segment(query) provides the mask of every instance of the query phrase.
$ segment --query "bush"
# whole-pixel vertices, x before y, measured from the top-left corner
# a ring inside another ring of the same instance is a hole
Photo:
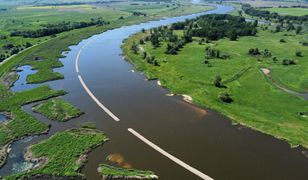
[[[233,100],[229,94],[224,92],[225,93],[221,93],[219,96],[219,98],[222,102],[227,103],[232,103],[233,101]]]
[[[302,55],[301,51],[296,51],[295,55],[298,57],[302,57]]]
[[[216,87],[222,87],[222,79],[220,75],[218,75],[215,77],[214,84]]]
[[[289,59],[284,59],[282,62],[283,65],[295,65],[296,64],[295,60]]]
[[[261,54],[258,48],[253,49],[255,48],[251,48],[250,50],[249,48],[248,54],[253,56],[260,55]]]

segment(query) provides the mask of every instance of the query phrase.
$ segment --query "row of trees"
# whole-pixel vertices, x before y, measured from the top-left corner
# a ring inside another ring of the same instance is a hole
[[[100,18],[94,19],[92,17],[91,21],[87,22],[63,22],[55,24],[50,24],[42,25],[42,28],[36,30],[16,31],[11,32],[10,36],[22,36],[26,38],[35,38],[53,35],[63,32],[86,27],[97,25],[105,25],[110,23],[107,21],[102,20],[101,16]]]
[[[280,21],[298,21],[302,22],[304,21],[308,21],[308,15],[300,16],[282,15],[277,14],[279,13],[272,12],[272,13],[268,11],[264,10],[257,9],[252,7],[251,5],[247,4],[243,4],[242,7],[243,11],[247,14],[253,16],[261,17],[267,20],[272,19],[270,18],[277,19]]]

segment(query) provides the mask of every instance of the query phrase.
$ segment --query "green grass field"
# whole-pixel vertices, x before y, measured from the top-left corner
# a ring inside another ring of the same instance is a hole
[[[46,175],[52,177],[85,177],[79,171],[86,159],[83,155],[87,154],[91,150],[107,141],[108,139],[101,131],[90,129],[80,128],[82,129],[72,129],[62,132],[58,133],[54,135],[50,138],[40,143],[31,146],[28,151],[27,155],[29,159],[43,159],[44,163],[42,164],[40,168],[23,173],[6,177],[3,179],[21,179],[37,175]]]
[[[151,171],[145,171],[133,169],[118,168],[104,164],[100,164],[98,171],[101,175],[103,177],[106,179],[110,178],[121,179],[126,179],[130,178],[139,177],[136,179],[158,179],[158,177]]]
[[[288,15],[297,16],[301,16],[308,15],[308,8],[280,8],[277,7],[273,8],[265,8],[263,9],[271,12],[275,12],[282,15]]]
[[[143,71],[150,78],[158,78],[164,87],[170,89],[172,93],[179,94],[187,94],[193,97],[193,102],[204,107],[215,109],[233,119],[234,121],[260,131],[288,141],[292,146],[301,145],[308,147],[308,122],[307,118],[300,116],[298,112],[304,112],[308,110],[308,102],[296,96],[287,93],[273,86],[260,70],[260,68],[268,68],[272,70],[271,75],[277,78],[282,85],[298,90],[306,90],[308,87],[308,76],[307,65],[308,50],[299,42],[306,37],[306,34],[295,35],[294,31],[288,33],[292,36],[283,36],[287,32],[273,33],[269,30],[264,31],[260,29],[256,37],[242,37],[235,41],[231,41],[228,39],[223,39],[200,45],[197,37],[193,42],[188,44],[175,55],[168,55],[164,53],[166,48],[166,43],[162,43],[159,48],[154,49],[149,41],[142,45],[138,45],[147,52],[148,56],[155,56],[161,66],[154,66],[146,62],[142,57],[141,49],[138,54],[134,54],[131,50],[132,44],[147,36],[147,33],[140,33],[128,39],[125,43],[123,47],[124,52],[129,60],[135,65],[138,70]],[[205,48],[208,46],[218,49],[222,52],[230,55],[230,59],[209,59],[210,66],[204,63],[205,53]],[[271,57],[267,58],[261,56],[253,57],[248,55],[249,48],[258,48],[262,51],[267,48],[278,61],[274,62]],[[230,104],[221,102],[218,98],[220,94],[226,92],[230,94],[234,101]],[[227,88],[218,88],[214,86],[214,80],[217,75],[221,75],[223,83],[225,80]],[[291,58],[297,61],[297,65],[284,66],[281,61],[285,58]],[[304,57],[296,57],[295,52],[300,50]],[[279,42],[281,38],[285,39],[286,43]]]
[[[36,112],[40,113],[47,117],[48,119],[53,120],[62,121],[67,121],[70,119],[80,116],[82,113],[81,111],[62,99],[56,98],[57,99],[52,99],[42,103],[38,105],[33,107],[32,110]]]

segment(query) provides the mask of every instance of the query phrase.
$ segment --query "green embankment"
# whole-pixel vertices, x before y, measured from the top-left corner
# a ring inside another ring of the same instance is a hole
[[[57,99],[51,99],[38,105],[33,107],[33,111],[38,112],[42,114],[48,118],[48,119],[53,120],[62,121],[62,122],[79,116],[83,113],[81,111],[62,99],[55,98]]]
[[[80,173],[80,169],[86,160],[86,154],[93,149],[107,141],[109,139],[101,131],[93,129],[88,129],[82,128],[80,129],[72,129],[62,132],[58,133],[54,135],[50,138],[40,143],[30,146],[26,154],[26,158],[33,161],[39,160],[40,166],[38,169],[34,169],[27,172],[22,173],[6,177],[3,179],[23,179],[29,177],[42,175],[52,177],[68,177],[73,178],[84,177],[84,175]]]
[[[135,65],[137,70],[144,71],[149,78],[158,78],[163,86],[168,88],[172,93],[179,94],[187,94],[193,97],[193,102],[199,105],[217,110],[231,118],[237,122],[270,135],[286,140],[293,146],[300,145],[308,147],[308,118],[299,115],[299,112],[304,112],[308,111],[308,102],[299,97],[284,92],[272,85],[260,70],[260,68],[267,68],[271,69],[271,75],[285,86],[298,90],[306,90],[308,87],[308,76],[307,65],[308,49],[299,42],[306,38],[306,34],[302,33],[297,35],[293,32],[287,32],[271,33],[272,26],[267,30],[263,30],[259,29],[259,33],[255,36],[241,37],[236,41],[231,41],[228,39],[223,39],[209,43],[198,44],[199,39],[197,37],[192,43],[186,44],[184,48],[179,51],[177,55],[169,55],[165,54],[166,46],[167,42],[161,42],[160,48],[154,48],[149,41],[139,46],[138,55],[131,50],[133,44],[148,35],[148,33],[139,33],[129,38],[123,46],[123,50],[128,59]],[[229,59],[209,59],[209,64],[204,64],[205,56],[205,48],[210,46],[230,55]],[[272,53],[272,57],[254,56],[247,55],[250,48],[258,48],[263,52],[266,48]],[[235,102],[229,104],[221,102],[218,97],[222,93],[229,93]],[[233,79],[225,84],[228,88],[219,88],[214,86],[214,80],[219,74],[222,78],[222,82]],[[160,66],[155,66],[146,62],[148,61],[142,58],[143,54],[142,51],[147,52],[147,57],[154,56]],[[283,59],[296,59],[297,65],[282,65]],[[301,57],[296,56],[296,51],[301,51],[302,55]],[[275,55],[277,62],[272,60]],[[284,38],[285,43],[279,41]],[[175,32],[175,34],[179,34],[183,32]],[[286,37],[285,34],[291,34]]]
[[[157,177],[154,172],[150,171],[144,171],[140,170],[132,169],[119,168],[104,164],[100,164],[98,171],[104,179],[114,179],[112,178],[119,179],[124,179],[129,178],[129,179],[133,178],[140,179],[158,179],[158,175]]]

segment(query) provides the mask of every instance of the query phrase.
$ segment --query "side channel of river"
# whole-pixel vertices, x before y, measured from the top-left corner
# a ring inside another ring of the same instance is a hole
[[[146,81],[142,74],[132,72],[133,66],[123,60],[121,46],[123,40],[144,28],[146,29],[184,20],[188,18],[193,18],[202,14],[227,13],[233,9],[228,6],[218,5],[216,10],[198,14],[176,17],[113,29],[80,42],[77,46],[72,46],[70,52],[66,54],[66,58],[61,59],[65,67],[56,70],[64,75],[66,79],[45,83],[56,89],[63,89],[70,93],[62,97],[84,111],[85,115],[65,123],[52,122],[37,114],[31,112],[31,105],[24,106],[25,110],[35,116],[42,121],[52,125],[49,134],[18,141],[11,146],[11,152],[7,163],[0,171],[0,175],[10,174],[21,169],[25,169],[32,166],[24,161],[23,154],[25,147],[31,144],[42,140],[57,132],[73,127],[78,127],[80,123],[88,121],[95,122],[98,129],[103,131],[109,136],[110,141],[90,153],[88,161],[82,171],[91,180],[100,179],[97,170],[98,164],[105,161],[106,156],[110,154],[117,154],[125,164],[134,168],[151,170],[157,173],[161,180],[188,180],[199,179],[198,177],[174,163],[151,148],[129,133],[126,128],[133,128],[145,137],[175,156],[192,166],[215,179],[240,180],[266,179],[270,180],[277,179],[308,180],[308,159],[304,155],[301,148],[291,149],[289,145],[285,142],[238,125],[233,125],[229,119],[212,110],[199,108],[185,102],[179,97],[166,97],[168,91],[160,87],[154,82]],[[86,43],[90,43],[82,51],[79,64],[80,72],[85,82],[96,97],[122,120],[119,122],[115,122],[97,106],[84,90],[79,81],[75,69],[75,62],[78,52]]]

